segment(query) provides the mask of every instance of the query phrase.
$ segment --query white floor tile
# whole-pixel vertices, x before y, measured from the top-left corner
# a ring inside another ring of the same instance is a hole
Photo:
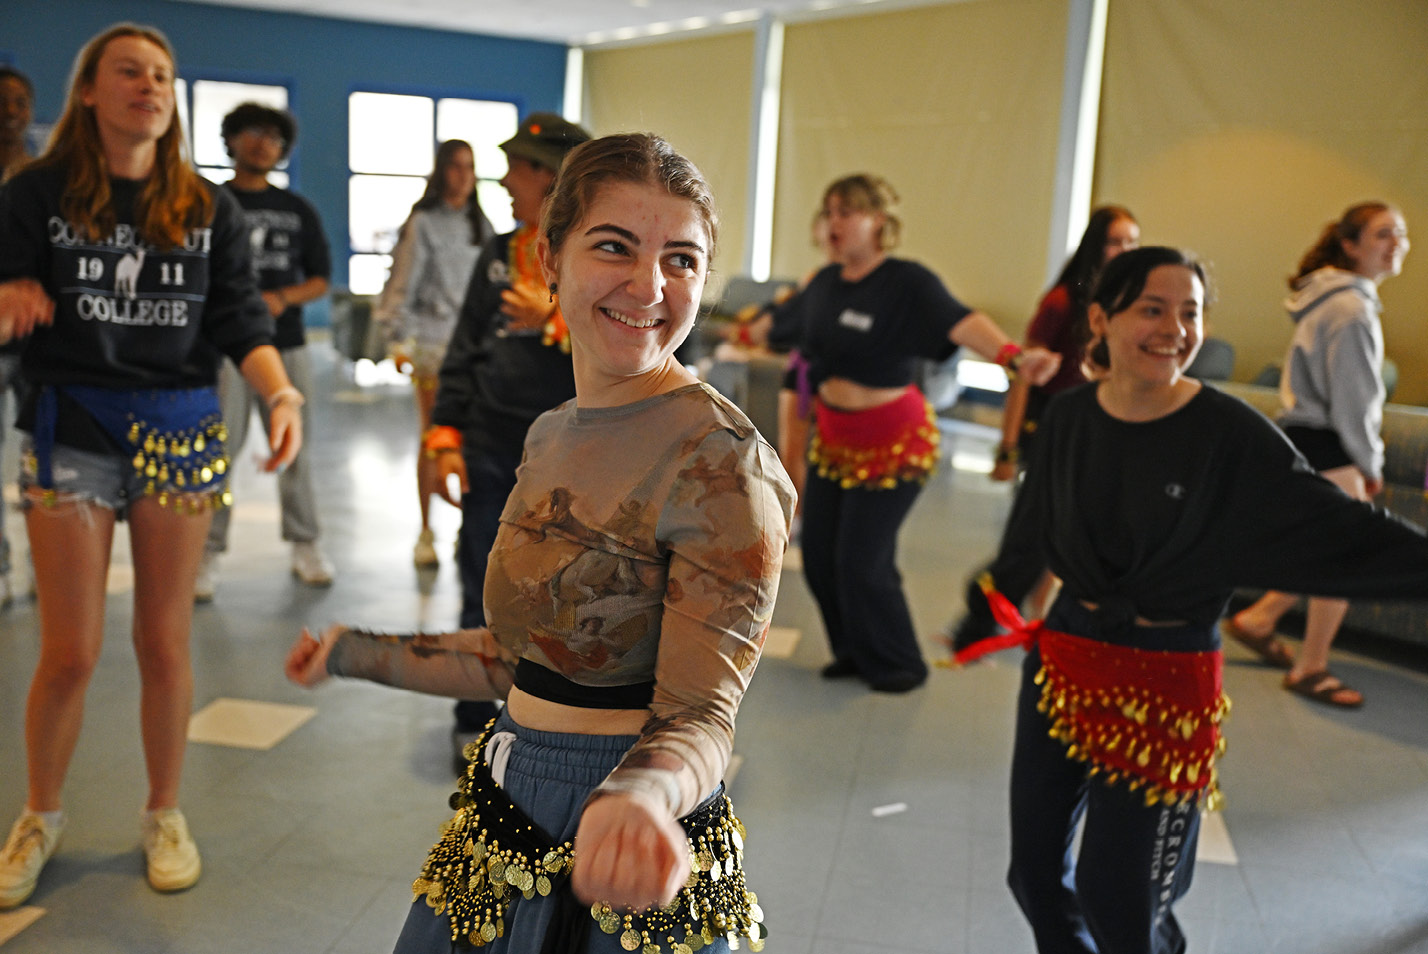
[[[190,741],[241,748],[264,750],[271,749],[317,713],[312,707],[257,701],[219,698],[191,717],[188,736]]]
[[[3,945],[17,936],[47,913],[42,907],[25,906],[5,912],[0,912],[0,945]]]
[[[785,573],[802,573],[803,569],[803,563],[801,546],[795,544],[789,546],[785,552],[783,561],[782,568]]]
[[[1197,860],[1203,862],[1230,865],[1239,865],[1239,859],[1232,843],[1223,812],[1204,812],[1202,818],[1197,849]]]
[[[799,643],[801,635],[801,630],[797,628],[780,626],[771,626],[768,633],[762,655],[768,657],[786,659],[792,657]]]

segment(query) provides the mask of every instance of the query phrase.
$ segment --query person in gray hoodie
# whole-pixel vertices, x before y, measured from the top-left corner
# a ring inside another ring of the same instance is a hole
[[[1383,202],[1367,202],[1350,207],[1338,221],[1327,225],[1318,242],[1307,252],[1290,284],[1291,294],[1284,304],[1296,326],[1284,365],[1280,389],[1283,411],[1278,422],[1298,449],[1323,476],[1357,499],[1368,500],[1381,491],[1384,448],[1380,430],[1386,393],[1382,378],[1384,349],[1380,317],[1382,306],[1376,290],[1383,280],[1399,273],[1410,244],[1403,215]],[[1248,607],[1224,621],[1222,632],[1259,654],[1267,662],[1285,669],[1284,687],[1321,703],[1349,707],[1362,705],[1363,695],[1347,686],[1328,670],[1329,649],[1348,608],[1347,600],[1309,598],[1303,646],[1296,659],[1274,635],[1279,619],[1300,597],[1272,590]]]

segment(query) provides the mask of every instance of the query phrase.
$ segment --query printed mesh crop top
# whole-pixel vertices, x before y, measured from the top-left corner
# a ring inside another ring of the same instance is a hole
[[[465,698],[504,697],[514,679],[525,690],[546,697],[550,678],[530,685],[525,674],[541,668],[578,692],[653,683],[648,705],[652,713],[638,740],[600,789],[647,792],[680,817],[717,785],[731,753],[735,715],[767,637],[795,495],[775,452],[737,408],[705,385],[692,385],[630,405],[611,408],[579,408],[571,401],[536,420],[490,558],[484,596],[490,630],[405,637],[344,633],[329,660],[329,671]],[[683,768],[671,773],[652,766],[657,751],[675,756]]]

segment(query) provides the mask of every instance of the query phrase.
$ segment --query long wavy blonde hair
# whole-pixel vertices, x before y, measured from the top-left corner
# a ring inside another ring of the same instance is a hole
[[[119,22],[91,39],[77,55],[69,85],[65,107],[45,151],[35,164],[63,166],[67,178],[61,210],[71,224],[93,241],[112,234],[117,222],[107,165],[93,108],[83,102],[85,91],[93,84],[103,52],[112,39],[135,36],[157,45],[175,65],[174,51],[164,34],[156,28]],[[181,124],[176,109],[170,126],[157,141],[155,166],[137,197],[135,213],[141,237],[157,246],[169,248],[183,244],[189,228],[208,224],[214,209],[210,192],[189,161]]]

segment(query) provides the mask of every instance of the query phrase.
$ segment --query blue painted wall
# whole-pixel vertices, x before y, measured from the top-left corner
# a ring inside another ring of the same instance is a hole
[[[301,131],[291,162],[292,186],[316,205],[333,244],[334,284],[346,284],[347,228],[347,96],[356,89],[513,101],[521,112],[561,110],[567,52],[564,45],[164,0],[0,0],[0,57],[31,77],[36,87],[36,122],[51,123],[58,118],[74,56],[86,40],[116,21],[127,20],[160,27],[175,47],[181,77],[286,84]],[[326,309],[310,309],[309,322],[323,323]]]

